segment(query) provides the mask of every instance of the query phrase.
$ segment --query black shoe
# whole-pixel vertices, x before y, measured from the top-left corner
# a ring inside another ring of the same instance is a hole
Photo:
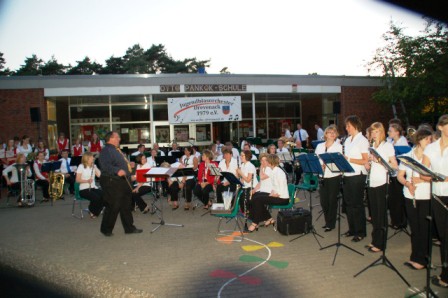
[[[445,282],[440,279],[441,278],[437,276],[433,276],[432,279],[432,284],[437,286],[440,287],[444,288],[448,288],[448,283]]]
[[[113,236],[113,233],[111,232],[101,232],[104,236],[108,237]]]
[[[349,231],[345,232],[347,233],[342,234],[342,236],[349,237],[354,236],[353,233],[352,233]]]
[[[323,227],[322,225],[322,229],[326,229],[327,227],[325,224]]]
[[[326,227],[325,226],[324,232],[329,232],[333,230],[332,228]]]
[[[132,234],[137,233],[141,233],[144,231],[142,229],[138,229],[136,228],[130,232],[125,232],[125,234]]]
[[[350,241],[355,242],[359,242],[364,239],[364,237],[358,236],[354,236],[352,240]]]

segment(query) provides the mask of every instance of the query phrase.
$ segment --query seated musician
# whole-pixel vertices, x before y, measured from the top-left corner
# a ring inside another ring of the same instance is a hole
[[[271,168],[272,168],[272,173],[271,177],[272,181],[272,190],[269,194],[260,191],[256,198],[252,200],[250,212],[250,218],[252,223],[248,230],[250,232],[257,230],[260,222],[265,221],[265,226],[276,223],[275,222],[266,206],[274,204],[277,205],[287,205],[289,202],[289,197],[287,179],[286,174],[279,166],[280,161],[278,156],[270,154],[267,158]]]
[[[84,154],[85,150],[84,146],[82,144],[82,140],[79,138],[78,137],[75,141],[75,143],[72,147],[72,155],[73,157],[82,156]]]
[[[43,152],[39,152],[35,161],[33,165],[33,168],[35,175],[36,182],[35,180],[36,185],[41,186],[43,193],[43,201],[45,202],[49,201],[50,198],[49,193],[49,182],[48,173],[46,172],[42,172],[41,170],[43,165],[45,161],[44,159],[45,157]]]
[[[204,209],[208,210],[212,203],[209,199],[210,192],[214,191],[215,184],[219,183],[219,181],[215,181],[216,176],[212,176],[209,168],[210,164],[219,165],[211,159],[213,158],[211,151],[206,149],[202,153],[202,161],[199,165],[198,172],[198,182],[194,188],[193,193],[201,200],[204,205]]]
[[[14,139],[9,139],[4,150],[4,156],[1,156],[2,160],[4,165],[7,166],[14,163],[16,161],[17,155],[17,150],[15,146],[14,145]]]
[[[177,153],[175,152],[179,153],[180,151],[178,147],[178,144],[174,142],[172,144],[172,151],[171,149],[168,153],[168,156],[173,156],[173,153]]]
[[[91,140],[88,145],[88,151],[94,153],[94,155],[98,155],[104,146],[103,142],[101,141],[96,133],[93,133],[92,136]]]
[[[191,204],[193,189],[195,186],[195,182],[194,175],[190,176],[180,177],[168,179],[169,191],[171,198],[172,205],[172,209],[175,210],[179,208],[178,201],[179,190],[183,189],[184,191],[186,202],[184,206],[184,210],[189,210]],[[190,147],[186,147],[184,150],[184,155],[177,166],[179,168],[192,168],[196,171],[198,168],[198,159],[193,154],[193,149]]]
[[[246,213],[249,208],[251,193],[252,190],[258,183],[256,168],[250,161],[252,157],[252,152],[249,150],[242,151],[240,156],[241,162],[240,168],[237,169],[237,175],[240,179],[243,184],[242,188],[243,192],[240,201],[240,209]]]
[[[62,151],[60,160],[58,161],[61,161],[60,173],[64,174],[65,179],[64,180],[64,184],[69,184],[69,188],[70,194],[74,194],[74,187],[76,166],[70,166],[71,158],[68,157],[69,150],[66,149]]]
[[[46,146],[43,140],[39,140],[37,146],[34,151],[36,153],[40,152],[44,152],[45,157],[44,160],[47,161],[49,160],[49,155],[50,157],[49,150]]]
[[[274,144],[270,144],[267,148],[267,153],[270,154],[275,154],[277,153],[277,149],[275,145]]]
[[[98,168],[94,163],[94,157],[92,152],[86,152],[82,158],[81,163],[77,169],[76,182],[80,183],[79,187],[80,191],[80,196],[90,201],[89,207],[88,207],[91,218],[95,218],[100,215],[104,205],[102,198],[102,192],[97,186],[95,182],[95,177],[101,177],[101,172]]]
[[[278,142],[278,147],[276,151],[277,154],[280,154],[280,156],[286,156],[290,157],[291,155],[290,151],[285,147],[285,142],[283,139],[279,139]],[[291,162],[286,162],[283,160],[281,160],[280,166],[284,168],[287,171],[285,172],[291,173],[293,168]],[[280,158],[283,159],[285,158]]]
[[[144,154],[145,150],[146,149],[144,144],[139,144],[137,148],[137,151],[132,153],[131,156],[137,156],[141,154]]]
[[[8,186],[9,186],[11,190],[15,190],[20,191],[21,187],[20,182],[21,179],[26,178],[24,177],[20,177],[16,165],[25,165],[26,163],[26,159],[24,154],[20,153],[19,153],[16,158],[16,162],[11,165],[10,165],[4,169],[2,173]],[[26,169],[26,177],[32,177],[32,173],[29,166],[27,166]],[[19,196],[17,201],[18,207],[22,206],[21,200],[21,196]],[[9,178],[9,173],[11,173],[11,178]]]
[[[69,149],[69,143],[67,138],[65,138],[65,134],[61,132],[59,135],[57,142],[57,144],[58,154],[61,155],[62,151],[65,149]]]
[[[248,150],[252,152],[250,144],[247,142],[246,142],[243,148],[243,151]],[[257,158],[253,153],[251,159],[252,160],[257,160]]]
[[[17,153],[22,153],[25,155],[25,159],[26,158],[28,154],[33,152],[32,146],[31,146],[30,142],[30,138],[26,135],[24,135],[20,144],[17,149]]]
[[[259,195],[266,194],[270,194],[272,190],[272,169],[269,164],[268,157],[271,154],[265,153],[261,153],[259,157],[260,163],[259,173],[260,181],[257,185],[252,191],[253,195],[252,199],[255,200]]]
[[[154,143],[153,146],[153,148],[151,149],[156,150],[157,154],[156,156],[165,156],[165,155],[164,151],[160,150],[159,147],[158,143]]]
[[[220,171],[223,172],[229,172],[236,176],[237,174],[238,165],[237,164],[237,160],[232,157],[232,152],[229,148],[224,148],[223,151],[223,156],[224,158],[220,161],[219,166]],[[221,182],[222,183],[217,186],[217,202],[219,203],[223,203],[223,199],[222,192],[227,191],[235,192],[236,188],[236,184],[229,184],[231,183],[224,178]]]
[[[137,186],[133,189],[132,198],[133,204],[137,206],[142,213],[145,214],[149,212],[150,208],[142,198],[142,196],[151,192],[152,191],[151,178],[147,178],[145,182],[137,182]],[[136,156],[135,162],[137,163],[136,170],[145,169],[149,170],[152,166],[153,168],[152,163],[148,163],[146,156],[144,154],[140,154]]]

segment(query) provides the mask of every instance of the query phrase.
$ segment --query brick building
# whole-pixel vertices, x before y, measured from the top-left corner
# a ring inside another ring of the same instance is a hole
[[[293,133],[298,122],[308,131],[312,139],[316,139],[315,122],[324,127],[335,122],[343,134],[343,120],[346,116],[355,114],[361,117],[365,127],[376,120],[385,123],[393,117],[391,109],[386,109],[372,101],[372,94],[383,85],[379,78],[365,77],[323,76],[262,75],[159,74],[161,75],[122,75],[0,77],[0,139],[4,142],[9,138],[26,134],[35,139],[42,137],[53,148],[58,132],[63,132],[72,139],[80,138],[87,143],[92,133],[98,133],[102,138],[107,130],[113,129],[121,132],[123,145],[134,149],[140,142],[149,145],[155,141],[167,146],[174,139],[181,144],[193,141],[198,145],[206,145],[218,138],[222,140],[237,140],[242,137],[257,136],[263,139],[277,139],[281,134],[282,126],[289,124]],[[178,123],[169,123],[167,98],[205,98],[235,96],[241,99],[241,118],[237,121],[221,121]]]

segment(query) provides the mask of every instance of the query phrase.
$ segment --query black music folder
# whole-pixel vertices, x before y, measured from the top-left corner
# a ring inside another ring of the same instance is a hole
[[[310,153],[306,154],[302,154],[298,156],[298,159],[302,168],[304,173],[310,173],[322,175],[324,174],[319,159],[317,155],[313,153]]]
[[[337,152],[338,153],[323,153],[319,155],[319,157],[330,171],[334,173],[350,173],[354,172],[354,170],[350,164],[341,153]]]

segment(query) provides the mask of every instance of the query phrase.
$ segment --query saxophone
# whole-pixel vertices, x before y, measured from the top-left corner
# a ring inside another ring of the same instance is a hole
[[[64,174],[60,173],[58,173],[50,172],[49,177],[49,192],[50,198],[54,201],[61,198],[63,194],[63,190],[65,178]]]

